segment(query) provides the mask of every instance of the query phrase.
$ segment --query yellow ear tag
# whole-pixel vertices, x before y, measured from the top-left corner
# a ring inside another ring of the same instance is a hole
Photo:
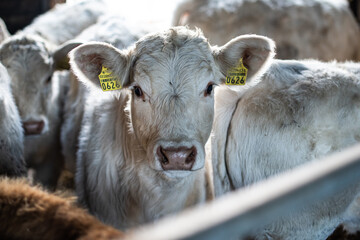
[[[103,91],[108,91],[121,89],[122,87],[120,83],[120,81],[111,71],[111,70],[103,66],[100,74],[98,75],[100,82],[101,87]]]
[[[247,76],[247,69],[243,64],[243,60],[244,59],[240,58],[238,66],[228,71],[228,73],[226,77],[226,85],[245,85]]]

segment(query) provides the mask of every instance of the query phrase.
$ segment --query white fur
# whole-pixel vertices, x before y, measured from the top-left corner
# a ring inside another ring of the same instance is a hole
[[[10,78],[4,66],[0,62],[0,174],[3,174],[11,176],[18,176],[25,175],[26,171],[24,157],[24,150],[23,143],[24,139],[23,132],[20,119],[19,114],[14,101],[11,91],[10,82]]]
[[[65,167],[72,172],[75,173],[76,158],[76,152],[78,148],[78,138],[80,131],[81,123],[83,116],[85,100],[87,98],[88,92],[87,88],[82,83],[81,85],[74,74],[69,72],[62,80],[70,83],[70,87],[65,99],[64,114],[63,118],[64,120],[61,130],[61,138],[62,150],[65,160]],[[80,42],[99,41],[107,42],[120,49],[126,48],[135,43],[141,36],[145,34],[145,30],[137,28],[119,16],[107,15],[100,18],[97,23],[86,29],[77,36],[75,40]]]
[[[74,38],[83,30],[97,22],[98,18],[106,13],[106,9],[103,2],[98,0],[88,0],[84,1],[79,1],[72,3],[58,4],[51,10],[39,16],[29,25],[23,30],[25,34],[37,35],[56,45],[62,44]]]
[[[0,17],[0,43],[4,40],[10,36],[10,35],[3,20]]]
[[[218,196],[235,189],[244,187],[302,164],[341,150],[360,141],[360,77],[359,73],[360,65],[352,63],[345,64],[329,63],[323,63],[316,61],[288,61],[274,60],[264,75],[260,77],[257,85],[246,87],[237,92],[221,87],[216,93],[215,118],[211,145],[214,170],[215,194]],[[326,239],[338,225],[346,218],[343,214],[360,188],[355,182],[353,186],[326,200],[312,205],[304,209],[298,214],[292,214],[267,226],[265,230],[257,232],[256,239]]]
[[[234,66],[245,53],[250,55],[245,61],[249,66],[249,80],[273,53],[273,43],[267,38],[256,36],[239,37],[223,47],[212,49],[199,31],[191,31],[184,27],[180,27],[145,36],[129,49],[121,51],[107,44],[101,43],[93,43],[85,44],[73,50],[70,54],[72,68],[81,81],[92,89],[92,93],[87,99],[81,133],[77,163],[76,186],[79,199],[91,212],[105,222],[119,228],[126,228],[157,219],[162,216],[175,213],[185,208],[202,202],[212,197],[209,163],[205,163],[205,154],[204,147],[210,133],[213,119],[213,93],[205,95],[209,83],[219,84],[225,80],[222,73]],[[189,171],[163,170],[156,152],[158,146],[167,147],[194,146],[197,151],[195,163]],[[101,92],[97,76],[102,65],[108,66],[126,89],[112,92]],[[136,96],[133,90],[135,86],[140,87],[144,94],[140,97]]]
[[[360,60],[360,29],[348,6],[348,2],[341,0],[336,1],[328,0],[247,0],[185,0],[178,7],[174,15],[173,25],[184,25],[195,26],[201,28],[212,44],[223,44],[236,36],[243,34],[258,34],[270,37],[276,42],[277,50],[277,58],[284,59],[298,59],[313,58],[328,61],[335,59],[340,61],[351,60]]]
[[[0,46],[0,59],[9,72],[12,91],[22,122],[33,121],[44,121],[45,125],[41,134],[37,135],[29,135],[25,137],[24,142],[25,147],[24,150],[25,157],[28,167],[35,168],[37,180],[48,186],[54,187],[62,167],[62,158],[60,150],[60,139],[61,101],[63,88],[57,75],[53,76],[54,71],[58,65],[58,60],[61,61],[65,58],[68,50],[75,46],[65,44],[56,49],[40,37],[20,33],[6,39]]]

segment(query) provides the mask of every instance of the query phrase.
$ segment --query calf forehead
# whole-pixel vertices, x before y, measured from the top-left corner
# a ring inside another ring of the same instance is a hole
[[[204,89],[209,81],[215,81],[213,72],[216,68],[209,44],[202,35],[192,34],[194,35],[179,34],[170,31],[170,33],[159,35],[155,35],[137,43],[136,50],[136,61],[134,67],[135,82],[139,83],[143,87],[153,95],[157,95],[161,94],[181,96],[183,93],[189,95],[198,95],[200,89]]]
[[[38,40],[26,37],[14,37],[8,41],[3,44],[0,49],[1,58],[4,63],[9,70],[10,73],[25,74],[28,80],[30,75],[40,75],[51,71],[53,60],[50,53],[44,43]]]

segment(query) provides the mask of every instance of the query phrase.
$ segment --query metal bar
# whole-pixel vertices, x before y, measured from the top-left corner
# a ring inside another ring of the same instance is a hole
[[[326,198],[337,193],[348,186],[360,181],[360,144],[346,150],[332,155],[324,159],[305,164],[297,168],[262,182],[255,184],[251,187],[242,189],[228,194],[212,202],[193,209],[186,210],[174,216],[167,217],[160,220],[153,224],[143,226],[128,232],[126,239],[129,240],[157,239],[155,240],[186,239],[206,240],[217,239],[230,239],[236,236],[243,236],[276,218],[285,215],[288,211],[298,209],[303,206]]]

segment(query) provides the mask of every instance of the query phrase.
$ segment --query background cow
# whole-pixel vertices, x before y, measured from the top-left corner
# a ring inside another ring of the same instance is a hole
[[[26,174],[26,168],[23,153],[24,155],[24,148],[23,146],[24,136],[18,111],[13,98],[10,83],[10,78],[6,69],[0,62],[0,175],[17,176],[22,176]],[[0,18],[0,43],[9,36],[9,34],[3,21]]]
[[[25,135],[24,144],[25,157],[28,167],[34,168],[36,172],[35,178],[39,181],[47,186],[51,187],[55,186],[63,164],[60,147],[61,100],[60,99],[62,89],[58,78],[53,78],[52,76],[55,69],[62,66],[67,60],[66,55],[68,51],[79,44],[68,44],[55,48],[39,37],[17,34],[6,39],[0,46],[0,59],[9,72],[12,91],[15,101],[19,111]]]
[[[360,131],[359,127],[360,119],[360,65],[353,63],[339,64],[335,62],[329,63],[324,63],[313,60],[303,61],[294,61],[274,60],[263,76],[259,77],[248,86],[236,91],[226,88],[221,88],[216,93],[215,117],[211,147],[214,172],[215,193],[218,197],[229,191],[248,186],[254,183],[287,170],[337,151],[360,141]],[[360,189],[360,184],[354,183],[351,187],[324,201],[313,204],[301,210],[299,214],[290,213],[288,217],[275,221],[263,230],[257,232],[256,239],[325,239],[345,219],[349,219],[359,221],[358,211],[349,211],[345,214],[346,210]],[[355,202],[350,209],[354,210],[359,204]]]
[[[49,193],[38,187],[31,186],[23,179],[11,180],[7,178],[0,178],[0,239],[27,239],[31,240],[46,239],[70,239],[85,239],[89,240],[108,239],[120,239],[124,234],[112,228],[101,223],[83,209],[78,208],[74,204],[74,199],[57,196]]]
[[[24,34],[36,35],[40,36],[48,42],[59,45],[73,39],[82,31],[97,22],[98,18],[106,13],[106,8],[103,2],[98,0],[89,0],[85,1],[79,1],[71,3],[62,4],[58,4],[51,10],[39,16],[29,25],[23,29]]]
[[[24,135],[18,111],[11,93],[10,78],[4,66],[0,62],[0,175],[15,176],[22,176],[26,175],[26,165],[24,159],[24,148],[23,143],[24,139]]]
[[[340,61],[351,60],[360,60],[360,34],[359,25],[352,14],[348,5],[348,1],[314,0],[287,1],[277,0],[273,1],[263,0],[229,0],[225,1],[217,0],[188,0],[183,2],[178,6],[174,16],[173,25],[184,25],[195,26],[201,28],[212,44],[223,44],[235,37],[242,34],[258,34],[270,37],[276,42],[277,50],[277,58],[284,59],[294,59],[313,58],[327,61],[335,59]]]

